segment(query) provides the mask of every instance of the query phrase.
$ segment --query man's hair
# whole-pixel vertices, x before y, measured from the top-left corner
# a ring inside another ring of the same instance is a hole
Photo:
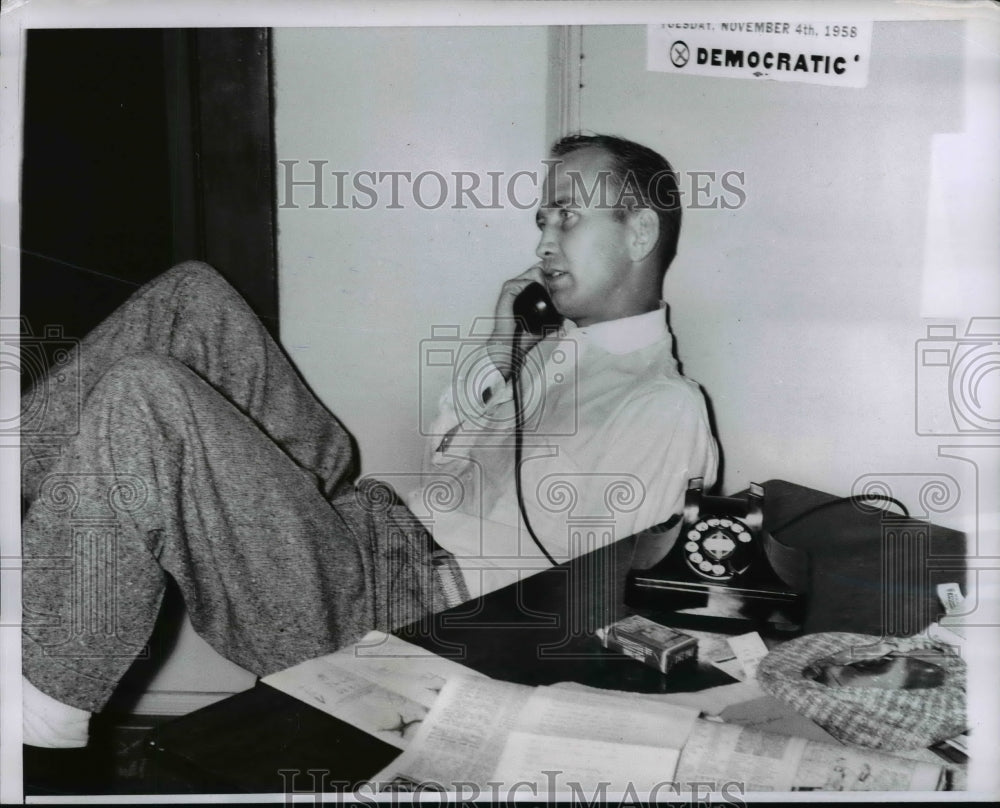
[[[675,256],[681,223],[681,208],[677,176],[669,162],[655,151],[632,141],[615,136],[574,134],[562,137],[552,146],[552,157],[562,157],[584,148],[593,147],[602,150],[609,158],[612,186],[609,190],[619,202],[615,210],[616,217],[623,220],[627,211],[645,207],[655,210],[659,221],[659,237],[658,246],[661,272],[665,272]]]

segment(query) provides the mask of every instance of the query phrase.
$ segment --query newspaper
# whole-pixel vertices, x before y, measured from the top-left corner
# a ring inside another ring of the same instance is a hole
[[[613,791],[635,790],[648,792],[654,785],[671,781],[680,752],[699,714],[696,709],[609,694],[545,687],[534,688],[497,681],[460,677],[449,680],[407,751],[373,779],[377,787],[435,783],[444,790],[455,790],[464,784],[477,784],[482,790],[493,785],[533,784],[534,793],[566,792],[567,788],[594,789],[603,782]]]
[[[388,634],[372,631],[355,644],[331,654],[316,658],[263,678],[262,682],[311,705],[400,749],[405,749],[428,713],[449,676],[459,674],[472,677],[482,676],[473,670]]]
[[[534,793],[650,793],[670,783],[682,790],[696,783],[738,783],[745,792],[838,791],[926,791],[940,789],[944,771],[942,765],[798,737],[765,732],[749,727],[699,717],[698,694],[687,705],[673,704],[656,695],[601,691],[581,686],[528,687],[490,680],[459,677],[448,681],[407,751],[372,779],[373,790],[416,788],[467,792],[471,785],[477,795],[519,785]],[[747,694],[747,683],[729,686],[734,699]],[[716,688],[722,700],[726,704],[724,688]]]
[[[739,783],[746,792],[835,791],[925,791],[939,789],[944,770],[941,764],[756,729],[754,724],[731,724],[719,720],[743,705],[760,701],[761,692],[755,682],[741,682],[692,694],[644,694],[601,690],[571,683],[538,688],[495,680],[390,635],[373,632],[353,646],[266,677],[261,680],[404,751],[371,781],[372,790],[412,789],[486,793],[520,784],[535,793],[648,793],[668,784]],[[763,717],[774,723],[765,709]]]
[[[824,743],[764,732],[736,725],[700,720],[693,730],[681,755],[676,774],[680,782],[720,782],[724,780],[742,782],[747,792],[802,791],[931,791],[940,788],[943,769],[940,765],[906,759],[870,750]]]
[[[376,790],[383,790],[385,784],[390,783],[397,787],[428,785],[448,791],[455,790],[464,782],[484,786],[491,778],[519,714],[528,701],[532,689],[521,685],[493,680],[460,676],[449,680],[406,751],[372,779]]]
[[[611,694],[645,703],[665,703],[694,708],[704,715],[718,715],[728,708],[766,695],[755,680],[740,681],[692,692],[645,693],[597,688],[575,682],[562,682],[552,685],[553,688],[578,693],[588,693]]]
[[[649,792],[658,784],[671,781],[682,748],[698,715],[697,710],[666,703],[650,703],[640,699],[609,694],[575,692],[548,687],[535,689],[521,713],[494,773],[494,780],[504,783],[532,782],[542,794],[547,790],[565,794],[572,786],[593,794],[605,783],[613,792],[622,793],[630,786],[638,791]],[[539,761],[543,761],[549,774],[540,771]]]

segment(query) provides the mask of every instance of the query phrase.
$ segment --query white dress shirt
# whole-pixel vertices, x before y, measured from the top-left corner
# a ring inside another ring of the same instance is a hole
[[[688,479],[702,476],[708,489],[716,478],[718,456],[700,387],[680,374],[672,354],[672,342],[662,304],[660,310],[581,328],[568,324],[539,342],[527,355],[519,379],[524,417],[522,478],[523,496],[530,524],[550,555],[560,562],[663,522],[682,510]],[[514,408],[511,385],[489,362],[484,344],[479,349],[481,359],[462,362],[453,385],[441,395],[439,416],[431,432],[422,487],[408,496],[408,504],[441,545],[455,555],[473,598],[550,566],[526,530],[518,509],[514,479]]]

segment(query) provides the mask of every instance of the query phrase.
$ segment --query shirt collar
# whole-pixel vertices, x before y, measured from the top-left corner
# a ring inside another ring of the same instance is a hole
[[[660,301],[658,309],[640,314],[579,328],[570,322],[565,324],[565,332],[567,336],[583,335],[591,342],[611,354],[623,355],[647,347],[669,336],[666,321],[665,311],[666,305],[664,301]]]

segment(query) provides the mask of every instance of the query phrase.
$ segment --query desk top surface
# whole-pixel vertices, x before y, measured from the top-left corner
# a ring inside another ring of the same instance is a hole
[[[498,679],[532,685],[569,681],[632,692],[673,692],[697,690],[734,681],[706,662],[680,666],[666,674],[600,647],[593,630],[635,610],[656,619],[658,613],[624,607],[621,597],[632,545],[623,541],[543,572],[481,598],[427,618],[395,632],[398,636]],[[337,780],[358,782],[382,769],[399,751],[291,697],[260,684],[256,688],[164,725],[154,733],[150,747],[194,785],[212,791],[281,792],[288,786],[289,771],[316,769],[334,773]],[[910,520],[888,519],[884,514],[847,507],[822,508],[777,535],[784,543],[810,551],[810,598],[805,627],[807,631],[845,630],[879,634],[887,629],[886,591],[891,599],[894,583],[884,580],[885,558],[903,525],[926,526],[926,554],[943,560],[934,573],[943,580],[961,580],[964,535]],[[765,528],[774,529],[835,497],[781,481],[766,482]],[[918,607],[903,609],[917,623],[911,634],[933,619],[933,587],[913,593],[910,577],[899,584]],[[926,557],[910,555],[917,572],[927,568]],[[315,790],[302,779],[296,788]]]

